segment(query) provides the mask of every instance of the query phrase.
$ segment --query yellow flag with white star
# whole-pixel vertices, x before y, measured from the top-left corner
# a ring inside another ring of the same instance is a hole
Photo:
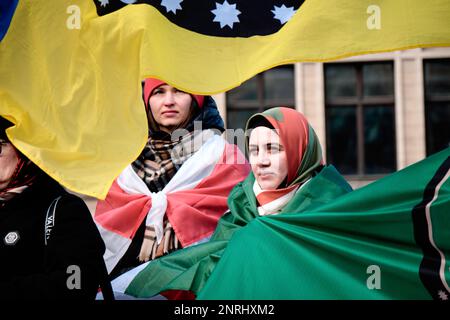
[[[233,0],[200,1],[174,0],[57,0],[1,0],[0,11],[0,114],[16,124],[7,133],[14,145],[58,181],[73,191],[104,198],[112,182],[124,168],[138,156],[146,141],[147,125],[140,84],[142,79],[149,76],[157,77],[185,91],[203,94],[223,92],[236,86],[258,73],[275,66],[300,61],[327,61],[353,55],[419,47],[450,46],[450,2],[446,0],[317,0],[255,1]]]

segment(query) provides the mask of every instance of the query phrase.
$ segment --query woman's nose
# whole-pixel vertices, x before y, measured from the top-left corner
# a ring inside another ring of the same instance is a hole
[[[173,105],[175,103],[174,94],[171,92],[166,92],[164,96],[164,104],[167,105]]]
[[[257,160],[257,164],[261,166],[266,166],[270,165],[270,161],[267,153],[265,152],[259,152],[258,155]]]

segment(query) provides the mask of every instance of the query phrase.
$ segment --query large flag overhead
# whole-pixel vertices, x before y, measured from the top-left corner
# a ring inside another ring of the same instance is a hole
[[[8,136],[19,149],[53,177],[72,190],[104,198],[113,180],[125,166],[137,157],[145,142],[147,126],[141,96],[140,81],[147,76],[155,76],[186,91],[209,94],[231,89],[256,74],[277,65],[301,61],[326,61],[353,55],[401,49],[450,45],[450,2],[446,0],[315,0],[255,1],[233,0],[202,1],[192,0],[32,0],[3,0],[0,5],[0,113],[17,125],[8,131]]]

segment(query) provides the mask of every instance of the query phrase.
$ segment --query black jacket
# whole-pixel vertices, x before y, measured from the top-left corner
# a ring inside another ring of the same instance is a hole
[[[41,176],[32,186],[8,202],[0,203],[0,299],[94,299],[101,280],[105,275],[103,256],[105,249],[103,241],[84,202],[79,198],[66,192],[60,185],[47,176]],[[55,208],[54,223],[49,223],[46,230],[46,219],[48,209],[54,200],[61,196]]]

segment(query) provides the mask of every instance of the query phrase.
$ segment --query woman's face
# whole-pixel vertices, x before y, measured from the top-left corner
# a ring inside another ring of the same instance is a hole
[[[187,119],[189,115],[192,98],[190,94],[179,90],[169,85],[165,84],[154,89],[149,99],[150,111],[161,130],[170,133]]]
[[[11,144],[5,141],[0,139],[1,150],[0,155],[0,191],[7,187],[13,175],[19,160],[16,152]]]
[[[262,190],[276,190],[287,176],[288,168],[287,155],[285,149],[280,140],[280,138],[276,131],[265,127],[261,126],[253,129],[250,136],[249,143],[249,158],[253,173],[258,183]]]

